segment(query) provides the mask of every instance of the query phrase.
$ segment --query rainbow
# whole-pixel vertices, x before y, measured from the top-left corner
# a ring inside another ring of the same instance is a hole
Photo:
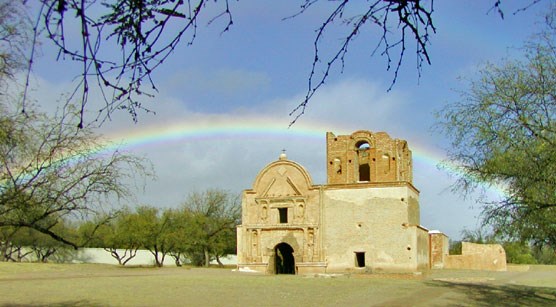
[[[145,147],[171,143],[182,143],[229,139],[247,136],[251,139],[271,139],[283,142],[287,147],[287,142],[301,139],[305,141],[324,142],[326,131],[331,131],[337,134],[349,134],[358,129],[353,127],[327,124],[303,119],[291,127],[287,118],[282,121],[269,117],[232,117],[217,116],[195,120],[188,119],[183,121],[166,124],[143,125],[139,123],[139,129],[123,130],[105,135],[112,142],[104,150],[112,150],[118,147],[128,148]],[[437,149],[410,141],[409,145],[413,155],[414,163],[423,167],[431,169],[437,169],[439,164],[446,159],[446,155]],[[494,196],[504,196],[506,191],[500,186],[486,187]],[[445,170],[457,176],[462,174],[456,165],[447,163]]]

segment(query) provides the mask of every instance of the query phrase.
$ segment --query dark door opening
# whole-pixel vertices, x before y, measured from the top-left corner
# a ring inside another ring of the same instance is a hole
[[[295,260],[293,254],[294,250],[289,244],[285,243],[281,243],[276,246],[274,251],[275,253],[275,270],[276,274],[295,274]]]
[[[355,252],[355,266],[358,267],[365,267],[365,252]]]
[[[370,168],[369,164],[365,164],[367,163],[359,165],[359,181],[370,181]]]

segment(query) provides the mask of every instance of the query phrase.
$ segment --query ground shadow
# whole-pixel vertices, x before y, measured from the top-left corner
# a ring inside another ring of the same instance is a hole
[[[456,292],[465,294],[467,299],[459,304],[454,302],[453,306],[466,306],[470,305],[477,306],[494,306],[502,304],[505,306],[556,306],[556,288],[540,287],[535,287],[520,285],[510,285],[506,284],[500,285],[495,284],[479,283],[452,282],[444,281],[431,281],[425,283],[430,286],[451,288]]]

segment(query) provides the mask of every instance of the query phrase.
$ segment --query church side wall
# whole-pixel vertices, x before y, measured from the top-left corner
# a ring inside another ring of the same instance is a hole
[[[416,245],[417,269],[420,270],[426,270],[430,268],[429,257],[430,257],[429,252],[429,237],[428,230],[419,226],[414,227],[416,234],[415,233],[416,242],[415,247]]]
[[[350,270],[379,271],[383,270],[396,271],[416,270],[419,262],[423,262],[422,248],[415,245],[425,244],[428,249],[428,237],[424,244],[421,236],[417,239],[416,228],[410,225],[410,219],[416,219],[410,216],[410,196],[415,196],[414,191],[408,187],[351,187],[340,189],[326,189],[323,194],[323,245],[326,258],[328,272],[336,272]],[[357,253],[364,253],[364,267],[358,267]]]

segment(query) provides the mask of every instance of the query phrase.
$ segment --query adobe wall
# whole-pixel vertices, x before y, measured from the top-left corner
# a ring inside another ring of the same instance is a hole
[[[415,236],[416,241],[414,245],[416,248],[417,266],[417,270],[426,270],[430,268],[429,261],[430,263],[429,256],[430,258],[429,251],[429,238],[428,229],[421,226],[413,226],[415,230]]]
[[[449,238],[443,233],[437,230],[429,231],[430,241],[430,268],[435,269],[440,269],[444,268],[445,263],[445,259],[449,254]]]
[[[312,184],[310,176],[302,166],[287,159],[285,153],[281,154],[278,161],[269,164],[257,176],[252,189],[244,191],[242,202],[242,225],[238,226],[238,268],[247,267],[253,270],[270,273],[274,270],[283,273],[286,261],[289,269],[294,262],[297,273],[331,272],[415,271],[429,268],[429,241],[428,230],[420,226],[419,192],[412,184],[412,157],[406,141],[392,138],[386,133],[359,130],[349,135],[336,135],[327,132],[327,185],[317,186]]]
[[[462,242],[462,255],[450,255],[445,258],[444,268],[449,269],[462,269],[479,270],[502,271],[507,271],[506,260],[506,256],[505,251],[500,244],[479,244],[466,242]]]
[[[354,271],[413,271],[419,268],[419,260],[428,263],[428,257],[418,244],[424,244],[428,248],[428,239],[423,243],[422,239],[416,239],[416,226],[419,222],[418,215],[408,213],[413,210],[418,210],[418,192],[409,185],[382,187],[370,184],[366,185],[359,184],[348,187],[340,188],[328,188],[323,191],[322,227],[323,231],[322,237],[324,253],[326,254],[327,272]],[[356,258],[356,253],[365,253],[365,267],[357,269]]]
[[[275,267],[275,247],[281,243],[287,243],[293,250],[293,255],[296,267],[300,267],[302,271],[309,271],[313,269],[323,271],[321,260],[324,257],[321,250],[320,231],[320,187],[313,185],[310,176],[302,166],[281,155],[279,160],[271,163],[262,170],[254,181],[253,189],[244,191],[242,198],[242,225],[237,227],[237,240],[238,266],[272,274]]]
[[[390,182],[399,181],[412,182],[412,157],[406,141],[397,139],[392,139],[386,132],[379,132],[375,133],[360,130],[355,132],[350,135],[335,135],[331,132],[327,132],[327,174],[328,184],[347,184],[367,181],[370,182]],[[367,175],[360,177],[361,172],[367,173]],[[361,164],[365,166],[365,169],[360,168]]]

